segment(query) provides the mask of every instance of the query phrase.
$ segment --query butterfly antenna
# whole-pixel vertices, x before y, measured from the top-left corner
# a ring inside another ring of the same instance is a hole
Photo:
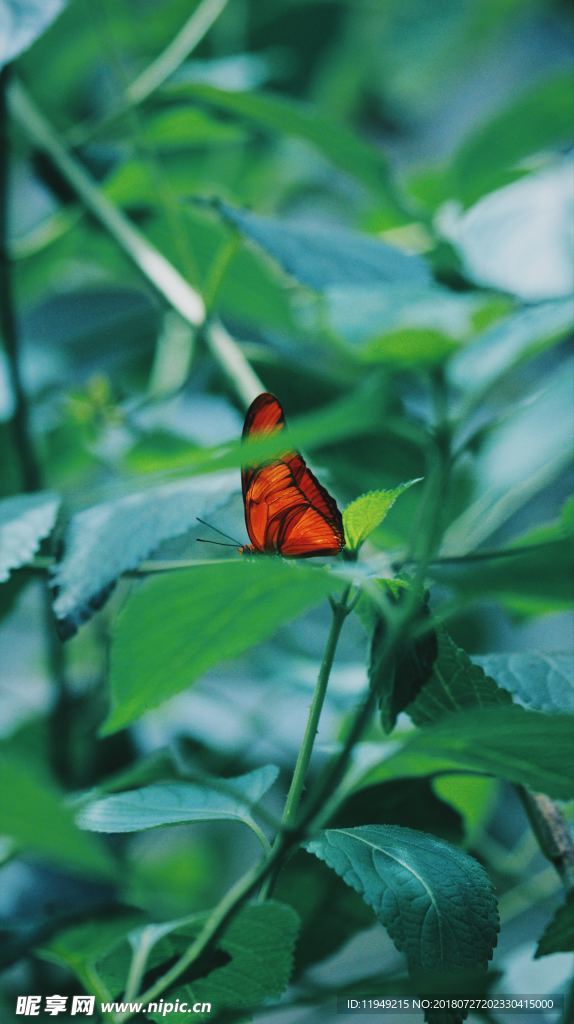
[[[236,548],[239,546],[234,543],[228,543],[212,540],[201,538],[196,538],[197,542],[212,544],[219,546],[224,546],[229,547]]]
[[[232,537],[220,529],[207,522],[199,517],[196,517],[197,521],[211,529],[228,540],[233,542],[233,544],[237,546],[241,546],[241,542],[236,540]]]

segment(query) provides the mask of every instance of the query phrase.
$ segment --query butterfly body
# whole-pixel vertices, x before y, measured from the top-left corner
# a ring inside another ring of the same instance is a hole
[[[251,543],[240,548],[242,554],[266,553],[298,558],[339,554],[344,544],[342,517],[334,499],[316,479],[299,453],[292,450],[287,450],[276,458],[253,466],[245,466],[242,471],[242,486],[246,525]],[[282,407],[276,398],[267,392],[257,397],[248,410],[243,431],[243,439],[268,436],[284,429],[285,419]]]

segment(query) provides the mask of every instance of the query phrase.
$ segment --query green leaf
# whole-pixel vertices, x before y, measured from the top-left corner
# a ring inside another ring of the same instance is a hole
[[[477,771],[517,783],[560,799],[571,799],[574,795],[574,747],[572,740],[574,715],[552,716],[510,705],[456,713],[416,734],[386,760],[368,771],[361,781],[363,785],[403,777],[415,777],[453,772]]]
[[[459,345],[454,338],[435,330],[411,327],[399,329],[372,338],[360,349],[360,356],[366,363],[386,363],[396,366],[408,367],[430,365],[442,362],[459,349]]]
[[[482,195],[507,183],[509,171],[516,170],[518,164],[526,158],[548,150],[557,150],[571,141],[574,106],[572,100],[574,81],[571,72],[562,72],[524,93],[497,115],[473,131],[455,155],[452,169],[457,193],[468,206]]]
[[[294,950],[299,926],[299,917],[291,907],[276,901],[267,901],[260,904],[250,904],[244,907],[231,922],[220,940],[218,948],[230,958],[229,962],[210,971],[205,978],[200,978],[169,992],[170,999],[212,1003],[219,1010],[227,1008],[250,1008],[281,995],[287,986],[292,971]],[[175,932],[169,939],[174,952],[182,952],[198,931],[197,927]],[[189,1014],[173,1013],[169,1016],[173,1024],[189,1023]],[[164,1023],[165,1015],[152,1012],[149,1018]],[[193,1015],[199,1020],[209,1020],[209,1015]]]
[[[564,653],[518,652],[516,653],[497,653],[480,656],[473,656],[474,663],[478,665],[502,687],[513,695],[523,705],[528,708],[553,714],[567,713],[574,714],[574,655]]]
[[[536,958],[559,952],[574,952],[574,892],[570,892],[567,897],[566,901],[556,912],[540,938],[535,955]]]
[[[428,681],[437,655],[437,643],[435,631],[430,627],[430,614],[428,606],[428,593],[420,602],[412,627],[427,629],[421,636],[412,639],[408,637],[401,642],[392,664],[388,664],[386,653],[387,621],[382,615],[378,616],[372,636],[369,663],[369,685],[379,692],[382,724],[385,732],[391,732],[401,711],[408,707]],[[400,589],[390,600],[399,603],[404,599],[405,591]]]
[[[571,609],[574,602],[574,549],[571,541],[564,540],[544,544],[539,547],[534,544],[507,550],[504,556],[473,560],[472,558],[432,565],[428,571],[435,581],[451,588],[456,592],[459,602],[465,601],[474,605],[477,599],[496,598],[511,610],[521,614],[538,614]]]
[[[405,283],[424,284],[430,281],[430,272],[421,256],[410,255],[373,237],[342,229],[310,224],[302,224],[260,216],[234,208],[220,201],[217,206],[225,218],[244,235],[259,246],[279,264],[287,274],[318,292],[337,284],[382,286]]]
[[[12,570],[28,563],[33,558],[39,547],[41,540],[47,536],[53,528],[61,499],[56,495],[48,492],[13,496],[0,501],[0,582],[7,581]]]
[[[66,0],[0,0],[0,68],[17,58],[21,53],[25,52],[59,15],[66,5]]]
[[[131,931],[144,924],[146,919],[140,913],[130,912],[109,919],[89,921],[63,929],[38,951],[43,958],[70,968],[84,981],[88,976],[89,967],[114,949],[126,936]]]
[[[570,460],[571,438],[572,376],[574,372],[574,360],[568,359],[556,370],[537,394],[505,419],[486,439],[474,464],[474,499],[446,532],[442,554],[458,555],[476,547],[496,530],[514,513],[558,476]],[[510,578],[513,572],[508,564],[505,570]]]
[[[153,144],[160,149],[187,149],[199,147],[235,144],[245,140],[246,133],[241,127],[209,116],[205,111],[178,106],[150,114],[145,120],[145,137],[148,144]]]
[[[80,831],[75,825],[72,810],[65,805],[56,789],[34,775],[24,763],[5,754],[0,754],[0,773],[4,781],[0,806],[0,833],[12,839],[22,850],[50,863],[90,876],[114,878],[114,864],[96,839]]]
[[[210,668],[224,660],[236,656],[270,636],[280,625],[301,614],[341,587],[341,582],[324,568],[313,568],[289,564],[277,558],[262,557],[209,564],[147,581],[135,592],[119,615],[112,644],[111,665],[112,709],[103,729],[105,733],[117,731],[188,686]]]
[[[367,492],[351,502],[343,512],[343,521],[346,545],[350,550],[357,550],[364,541],[384,520],[397,499],[403,492],[419,482],[423,478],[416,478],[388,490],[378,490]]]
[[[574,306],[571,298],[552,302],[542,303],[513,313],[496,323],[459,351],[449,365],[449,374],[454,384],[465,390],[473,393],[479,391],[483,394],[495,384],[505,377],[507,373],[540,353],[570,332],[574,316]]]
[[[54,610],[60,622],[63,635],[70,636],[100,606],[118,577],[123,573],[134,568],[164,541],[183,533],[196,525],[197,516],[209,515],[227,501],[236,484],[235,475],[227,473],[207,480],[186,480],[132,494],[85,509],[72,518],[65,537],[65,554],[53,572],[52,585],[56,592]]]
[[[241,776],[225,779],[206,780],[199,784],[180,782],[164,782],[112,795],[89,803],[80,810],[76,819],[79,826],[90,831],[112,833],[127,833],[172,824],[214,820],[233,820],[251,824],[249,809],[258,802],[276,780],[279,770],[270,764]]]
[[[498,928],[497,905],[489,878],[479,863],[465,853],[430,835],[401,827],[376,825],[349,829],[330,829],[306,844],[306,848],[324,861],[358,892],[373,909],[399,950],[405,953],[410,972],[424,971],[455,972],[462,969],[486,967],[496,943]]]
[[[293,137],[309,142],[336,167],[364,184],[375,196],[382,207],[387,208],[401,223],[405,218],[405,213],[392,185],[387,163],[379,149],[366,143],[341,123],[324,116],[314,109],[290,99],[271,94],[227,91],[202,83],[184,82],[171,84],[163,90],[164,95],[203,102],[225,112],[246,120],[280,138]]]
[[[500,689],[479,664],[473,663],[465,651],[455,644],[444,629],[439,629],[437,633],[438,643],[438,655],[433,665],[431,678],[408,709],[409,715],[417,725],[428,725],[438,721],[448,715],[467,709],[509,705],[513,701],[506,689]]]

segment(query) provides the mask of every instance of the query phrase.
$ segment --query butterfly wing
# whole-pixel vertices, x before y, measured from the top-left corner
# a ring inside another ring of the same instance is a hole
[[[344,543],[342,518],[335,501],[310,471],[299,452],[287,451],[278,458],[257,466],[245,467],[242,471],[242,480],[246,525],[253,547],[260,552],[278,552],[288,557],[303,557],[338,554]],[[266,393],[258,397],[248,411],[242,438],[268,435],[284,428],[285,420],[281,405],[274,396]]]

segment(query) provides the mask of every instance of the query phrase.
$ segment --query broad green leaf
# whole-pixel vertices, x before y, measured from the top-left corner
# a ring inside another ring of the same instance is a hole
[[[374,339],[401,334],[407,331],[420,331],[459,341],[469,338],[475,331],[474,320],[485,304],[485,297],[477,294],[453,292],[435,283],[423,284],[398,283],[389,288],[341,285],[327,288],[325,297],[329,326],[353,345],[365,346]]]
[[[35,776],[23,762],[3,753],[0,757],[0,773],[3,779],[2,794],[0,801],[0,834],[10,838],[23,851],[48,862],[88,876],[113,878],[114,866],[106,851],[94,837],[88,836],[75,826],[72,810],[65,805],[57,790],[45,781]]]
[[[468,206],[482,195],[506,183],[508,172],[515,170],[520,161],[544,151],[557,150],[571,141],[574,112],[574,81],[571,72],[562,72],[522,94],[502,111],[475,129],[458,150],[453,160],[452,171],[457,193]]]
[[[565,653],[519,652],[515,653],[497,653],[472,657],[473,662],[478,665],[503,688],[511,693],[525,707],[549,713],[564,713],[574,714],[574,655]]]
[[[79,826],[90,831],[112,833],[132,832],[166,825],[213,820],[233,820],[251,824],[249,809],[257,803],[277,778],[278,770],[273,766],[264,766],[244,775],[225,779],[206,780],[199,784],[173,781],[154,784],[137,789],[114,794],[87,804],[79,812],[76,819]]]
[[[455,772],[476,771],[504,779],[561,799],[571,799],[574,795],[574,745],[572,739],[574,715],[552,716],[510,705],[459,712],[416,734],[386,760],[368,771],[361,781],[363,785],[404,777],[414,777]]]
[[[26,51],[57,17],[66,5],[66,0],[0,0],[0,68],[17,58],[20,54]]]
[[[509,550],[503,556],[473,560],[459,560],[431,566],[429,572],[434,580],[451,588],[457,594],[458,600],[475,603],[477,599],[495,598],[511,610],[521,614],[540,614],[570,609],[574,602],[574,550],[571,541],[563,540],[540,545],[526,545]]]
[[[402,328],[371,338],[360,350],[360,357],[367,363],[385,363],[401,367],[423,366],[443,362],[460,348],[455,339],[438,331],[422,328]]]
[[[559,952],[574,952],[574,892],[571,892],[567,897],[565,902],[556,912],[540,938],[535,955],[536,958]]]
[[[386,207],[399,220],[403,222],[405,215],[390,178],[388,166],[380,150],[366,143],[342,124],[321,114],[316,110],[290,99],[271,94],[227,91],[202,83],[183,82],[171,84],[163,90],[164,95],[201,102],[252,123],[274,135],[298,138],[311,143],[332,163],[341,170],[360,181],[374,194],[382,207]]]
[[[289,564],[275,557],[262,557],[209,564],[146,581],[131,597],[119,616],[113,639],[111,658],[112,709],[104,728],[105,734],[118,730],[188,686],[209,669],[225,659],[235,657],[272,634],[279,626],[314,606],[342,585],[340,581],[323,567],[312,568]]]
[[[346,545],[350,550],[357,550],[366,538],[381,524],[399,496],[406,490],[421,480],[421,477],[401,484],[397,487],[389,490],[378,490],[367,492],[356,499],[347,506],[343,512],[343,521]]]
[[[574,305],[570,298],[558,301],[539,304],[513,313],[501,321],[496,323],[468,344],[457,353],[449,365],[449,374],[456,385],[468,392],[474,392],[478,390],[482,393],[504,378],[508,372],[535,356],[570,332],[574,318]]]
[[[42,539],[50,533],[54,525],[61,499],[56,495],[45,491],[34,494],[26,494],[7,498],[0,502],[0,582],[7,581],[12,570],[27,564],[35,555]]]
[[[303,224],[265,217],[236,209],[224,203],[217,203],[222,215],[247,238],[254,242],[279,263],[285,272],[300,282],[319,292],[337,284],[382,286],[408,283],[424,284],[430,281],[430,273],[424,260],[420,257],[408,254],[373,237],[342,229],[310,224]]]
[[[507,705],[512,703],[511,695],[505,689],[501,689],[478,664],[474,664],[466,652],[455,644],[444,629],[439,629],[437,633],[438,641],[438,655],[433,665],[431,677],[412,704],[408,708],[409,715],[417,725],[428,725],[438,721],[448,715],[467,709]]]
[[[202,966],[202,976],[186,982],[185,977],[165,995],[165,1001],[210,1002],[220,1011],[229,1008],[247,1008],[280,995],[289,981],[299,923],[298,915],[291,907],[274,900],[243,907],[226,929],[209,961]],[[199,913],[188,918],[137,927],[138,922],[125,915],[114,928],[113,922],[105,922],[106,930],[78,934],[79,956],[73,949],[76,929],[70,929],[42,950],[42,955],[69,965],[90,990],[90,984],[85,980],[90,970],[96,972],[101,984],[116,998],[124,990],[134,949],[141,955],[147,971],[153,971],[155,978],[163,965],[167,969],[188,947],[206,922],[207,914]],[[189,1014],[179,1015],[173,1010],[168,1017],[171,1022],[189,1021]],[[160,1012],[147,1014],[153,1020],[166,1020]],[[197,1020],[209,1019],[204,1015],[195,1014]],[[105,947],[106,931],[110,946]],[[143,985],[149,984],[144,973]]]
[[[369,663],[369,685],[378,692],[383,729],[388,733],[394,728],[399,713],[409,706],[429,681],[437,653],[437,643],[435,631],[431,628],[427,594],[420,602],[412,627],[426,628],[422,635],[414,638],[408,637],[400,644],[392,663],[388,664],[386,652],[387,621],[382,615],[378,615],[372,636]],[[391,599],[400,604],[404,597],[404,589]]]
[[[65,554],[53,572],[52,585],[56,592],[54,609],[65,635],[70,635],[97,609],[108,594],[110,588],[122,573],[134,568],[165,540],[176,536],[196,525],[197,516],[209,515],[227,501],[236,484],[235,474],[226,473],[212,479],[182,481],[135,493],[85,509],[73,517],[65,536]]]
[[[239,126],[209,116],[205,111],[177,106],[148,115],[145,122],[145,138],[148,143],[152,143],[160,149],[188,149],[197,147],[227,145],[245,141],[245,131]]]
[[[186,1001],[191,1005],[195,1002],[210,1002],[220,1011],[226,1008],[249,1009],[269,999],[278,998],[287,986],[292,972],[294,951],[299,927],[299,917],[291,907],[274,900],[245,906],[231,922],[219,942],[218,950],[230,957],[229,962],[208,972],[206,976],[170,990],[170,999]],[[166,952],[182,953],[198,930],[191,929],[175,932],[167,938]],[[189,1024],[189,1013],[170,1013],[172,1024]],[[151,1012],[148,1017],[163,1024],[165,1017],[161,1012]],[[208,1021],[212,1015],[194,1014],[194,1019]]]
[[[521,406],[490,433],[474,463],[474,499],[446,532],[442,554],[459,555],[478,546],[531,498],[554,480],[563,470],[571,458],[572,420],[572,382],[574,371],[574,359],[564,362],[544,384],[541,390],[529,401]]]
[[[405,954],[411,972],[424,971],[453,972],[467,968],[486,967],[496,943],[498,928],[498,912],[491,882],[480,864],[462,851],[430,835],[397,826],[374,825],[345,829],[330,829],[306,844],[306,848],[324,861],[358,892],[373,909],[399,950]]]
[[[449,230],[449,238],[460,256],[465,276],[481,285],[509,293],[528,303],[536,303],[571,296],[574,271],[574,257],[569,230],[573,191],[574,160],[568,154],[554,163],[484,197],[461,217],[454,214]]]

